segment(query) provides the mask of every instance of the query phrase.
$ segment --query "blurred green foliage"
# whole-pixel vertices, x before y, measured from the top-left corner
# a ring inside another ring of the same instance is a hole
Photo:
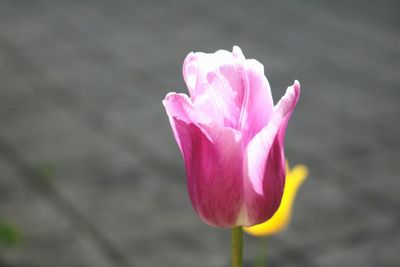
[[[51,183],[55,173],[55,165],[51,162],[43,162],[38,168],[39,174],[40,172],[40,177],[42,182],[47,184]]]
[[[0,244],[2,244],[8,246],[15,246],[20,244],[22,240],[22,236],[20,231],[17,226],[10,223],[3,221],[5,220],[0,219]]]

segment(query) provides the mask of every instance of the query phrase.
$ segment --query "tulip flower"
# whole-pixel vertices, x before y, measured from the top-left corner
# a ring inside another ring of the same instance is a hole
[[[277,211],[270,219],[263,223],[249,227],[244,228],[245,231],[250,234],[256,236],[267,236],[276,234],[280,232],[285,229],[288,225],[291,219],[293,203],[296,197],[298,190],[308,176],[308,170],[306,166],[302,165],[298,165],[290,169],[287,164],[287,170],[286,181],[282,200],[280,206]]]
[[[300,85],[298,81],[288,88],[285,94],[274,107],[269,83],[264,74],[264,65],[253,59],[246,59],[239,47],[235,46],[232,52],[221,50],[210,54],[198,52],[188,54],[183,65],[183,76],[190,95],[172,92],[167,94],[163,102],[168,115],[174,136],[184,159],[187,179],[187,185],[191,202],[196,212],[204,222],[213,226],[224,227],[251,226],[266,221],[275,213],[281,202],[285,181],[285,169],[284,138],[288,122],[300,96]]]

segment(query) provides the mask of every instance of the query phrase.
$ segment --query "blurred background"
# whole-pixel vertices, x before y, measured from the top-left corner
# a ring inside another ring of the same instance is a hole
[[[233,45],[239,45],[247,58],[255,58],[263,63],[276,103],[295,78],[302,83],[302,96],[289,125],[286,141],[286,154],[291,164],[305,163],[310,169],[309,178],[300,190],[295,206],[293,219],[289,229],[268,241],[269,266],[363,266],[400,266],[398,250],[400,246],[400,87],[400,5],[398,1],[239,1],[103,1],[25,1],[1,0],[0,5],[0,220],[5,228],[0,246],[0,266],[10,267],[133,266],[230,266],[230,230],[210,227],[201,222],[192,209],[187,195],[184,167],[161,101],[168,91],[187,92],[181,73],[183,58],[191,51],[213,52],[219,49],[231,50]],[[253,258],[258,255],[258,239],[245,236],[245,266],[253,266]]]

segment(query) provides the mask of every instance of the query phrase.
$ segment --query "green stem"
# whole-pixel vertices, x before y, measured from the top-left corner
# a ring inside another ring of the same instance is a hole
[[[243,245],[243,232],[242,227],[238,226],[239,227],[232,228],[231,239],[232,237],[232,267],[242,267]]]

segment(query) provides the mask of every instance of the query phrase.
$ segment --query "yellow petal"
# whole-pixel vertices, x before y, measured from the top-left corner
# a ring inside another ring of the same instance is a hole
[[[287,163],[287,172],[285,186],[281,204],[276,213],[267,221],[263,223],[254,226],[248,227],[244,227],[244,230],[248,233],[255,236],[266,236],[275,234],[285,229],[290,221],[292,210],[293,203],[299,188],[302,184],[308,175],[308,170],[306,166],[302,165],[298,165],[291,169],[289,167]]]

